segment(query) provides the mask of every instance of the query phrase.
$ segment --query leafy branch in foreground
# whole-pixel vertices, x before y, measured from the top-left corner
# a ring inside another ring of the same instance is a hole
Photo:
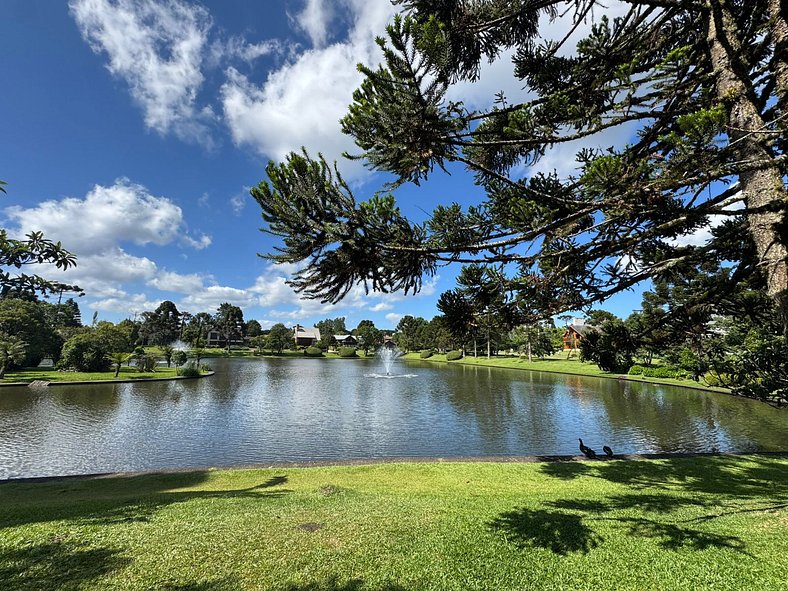
[[[66,270],[76,265],[76,257],[64,248],[61,243],[45,239],[42,232],[31,232],[22,240],[9,238],[6,230],[0,227],[0,298],[22,295],[70,292],[82,292],[80,287],[49,280],[38,275],[14,274],[11,269],[19,269],[25,266],[47,264],[54,265],[57,269]],[[6,193],[6,182],[0,180],[0,191]]]

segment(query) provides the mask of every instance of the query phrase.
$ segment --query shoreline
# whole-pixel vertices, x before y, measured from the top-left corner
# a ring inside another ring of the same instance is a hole
[[[113,384],[169,381],[193,379],[198,379],[215,375],[215,371],[211,371],[197,376],[176,376],[153,378],[119,379],[93,380],[53,381],[48,382],[45,387],[104,384]],[[37,381],[48,381],[46,380],[33,380],[29,382],[18,382],[0,383],[0,388],[5,387],[28,387]]]
[[[384,465],[449,464],[508,464],[606,462],[627,462],[716,457],[788,457],[788,450],[781,451],[729,452],[665,452],[634,454],[615,454],[612,458],[601,455],[594,459],[581,455],[490,456],[414,456],[379,458],[365,458],[338,460],[285,461],[221,466],[202,466],[167,469],[134,471],[106,472],[11,478],[0,479],[0,486],[13,484],[110,479],[115,478],[131,478],[143,476],[169,476],[187,474],[197,472],[223,472],[293,468],[300,469],[334,467],[355,467]]]

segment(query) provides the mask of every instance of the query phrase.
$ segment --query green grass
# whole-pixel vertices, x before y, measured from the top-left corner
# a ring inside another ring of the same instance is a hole
[[[213,471],[0,485],[0,580],[8,591],[59,590],[277,591],[626,590],[785,590],[788,579],[788,457],[684,457],[669,460],[545,463],[414,463],[335,467]]]
[[[3,382],[30,382],[36,380],[44,380],[54,382],[87,381],[101,381],[118,379],[127,380],[154,378],[170,378],[176,376],[176,368],[158,367],[155,372],[140,372],[134,367],[122,366],[119,375],[115,378],[115,370],[104,372],[84,372],[62,371],[44,368],[24,368],[7,372]]]
[[[409,360],[495,367],[513,369],[524,369],[529,370],[613,378],[623,377],[638,382],[683,386],[703,389],[718,392],[729,392],[728,389],[708,386],[701,382],[696,382],[689,379],[655,378],[614,373],[601,370],[595,363],[579,361],[576,352],[571,359],[567,359],[566,352],[540,359],[535,356],[530,363],[526,357],[496,356],[487,359],[485,355],[480,353],[478,357],[467,356],[460,360],[447,362],[445,354],[436,354],[427,359],[420,359],[419,353],[408,353],[404,358]]]

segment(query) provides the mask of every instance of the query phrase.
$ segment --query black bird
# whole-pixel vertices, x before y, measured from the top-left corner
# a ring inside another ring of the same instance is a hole
[[[596,452],[592,449],[584,445],[582,439],[579,438],[580,445],[579,446],[580,451],[587,457],[592,459],[596,459]]]
[[[603,450],[607,457],[613,457],[613,451],[609,446],[605,445],[604,447],[603,445]]]

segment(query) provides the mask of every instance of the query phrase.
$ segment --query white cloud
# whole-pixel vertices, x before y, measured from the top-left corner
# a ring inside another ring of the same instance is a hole
[[[189,236],[184,234],[181,238],[181,242],[185,245],[197,250],[201,250],[206,248],[212,244],[212,238],[204,233],[197,238],[193,238]]]
[[[334,13],[333,7],[330,2],[323,0],[306,0],[306,3],[302,11],[296,15],[295,20],[299,28],[303,30],[309,37],[314,47],[320,47],[324,46],[328,37],[330,22]]]
[[[204,284],[206,280],[213,280],[210,275],[192,274],[182,274],[170,271],[163,271],[147,282],[152,286],[160,290],[167,291],[185,293],[191,293],[204,289]]]
[[[239,216],[247,204],[249,193],[251,187],[244,186],[241,191],[230,199],[230,204],[234,214]]]
[[[107,69],[128,84],[133,99],[142,107],[146,126],[163,135],[172,132],[181,139],[210,146],[211,141],[207,125],[213,117],[211,109],[197,107],[196,98],[203,81],[201,66],[208,36],[212,23],[209,13],[203,7],[177,0],[70,0],[70,9],[83,37],[96,53],[106,53],[108,57]]]
[[[152,196],[144,186],[132,183],[127,179],[118,179],[114,185],[108,187],[97,185],[83,198],[68,197],[58,200],[43,201],[31,208],[9,207],[5,211],[10,220],[18,225],[14,233],[25,234],[31,231],[40,230],[50,239],[62,241],[66,248],[81,256],[104,253],[121,242],[132,242],[138,245],[154,244],[159,246],[171,243],[183,234],[185,226],[181,208],[167,198]],[[204,237],[196,241],[202,244]]]
[[[385,302],[379,302],[379,303],[369,308],[371,312],[378,312],[388,310],[394,307],[393,306],[393,305],[389,303]]]
[[[257,302],[255,296],[247,290],[226,286],[212,285],[190,294],[182,299],[180,309],[186,309],[200,311],[208,311],[217,309],[221,303],[227,302],[242,308],[246,308],[254,306]]]
[[[146,294],[142,293],[130,295],[123,292],[114,297],[109,297],[104,299],[87,302],[85,307],[95,310],[120,313],[125,314],[129,316],[143,312],[153,310],[161,304],[162,300],[149,300]]]
[[[394,7],[386,0],[342,0],[343,9],[349,13],[352,23],[348,38],[342,42],[307,51],[270,74],[264,84],[259,87],[234,68],[227,69],[228,79],[221,90],[224,117],[235,143],[240,146],[250,146],[265,157],[281,160],[291,151],[299,151],[302,146],[308,146],[310,153],[322,152],[329,160],[340,160],[342,151],[357,151],[350,137],[343,135],[338,122],[345,114],[352,99],[352,91],[361,84],[362,76],[356,69],[357,62],[373,65],[381,60],[374,39],[384,28],[394,13]],[[322,35],[320,27],[323,21],[316,11],[308,17],[304,16],[302,26],[309,26],[319,45]],[[365,175],[362,164],[343,161],[341,165],[344,173],[350,177]]]
[[[394,313],[388,313],[390,314],[386,314],[385,318],[393,325],[394,325],[398,324],[399,320],[401,320],[403,316],[402,314]]]

